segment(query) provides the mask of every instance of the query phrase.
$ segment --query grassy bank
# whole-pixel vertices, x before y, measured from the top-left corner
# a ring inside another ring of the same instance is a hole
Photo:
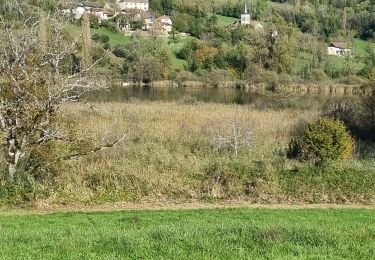
[[[172,103],[135,101],[126,103],[96,104],[96,112],[81,104],[65,108],[66,116],[76,124],[77,131],[97,144],[114,141],[126,131],[128,137],[116,148],[89,155],[62,165],[53,180],[45,183],[25,178],[11,185],[1,179],[0,200],[2,204],[23,204],[28,201],[39,204],[96,204],[119,201],[135,201],[151,199],[160,201],[193,200],[208,201],[226,199],[241,199],[256,203],[350,203],[373,204],[375,197],[375,162],[358,153],[349,162],[341,162],[318,166],[287,159],[286,150],[290,138],[306,124],[318,118],[320,111],[313,109],[308,110],[288,109],[274,110],[270,109],[259,110],[249,106],[195,103],[194,100],[186,99]],[[248,137],[245,144],[238,147],[237,153],[229,147],[219,147],[217,141],[219,137],[231,138],[232,126]],[[62,147],[58,152],[65,152]]]
[[[218,24],[222,26],[227,26],[233,24],[235,22],[239,22],[240,20],[241,19],[226,16],[218,15],[216,15],[218,19]]]
[[[72,259],[216,259],[242,259],[246,258],[259,259],[311,259],[372,259],[374,255],[375,214],[373,210],[355,209],[342,210],[334,209],[275,210],[269,209],[216,209],[215,210],[139,211],[92,213],[63,213],[43,215],[0,215],[0,258],[5,259]]]

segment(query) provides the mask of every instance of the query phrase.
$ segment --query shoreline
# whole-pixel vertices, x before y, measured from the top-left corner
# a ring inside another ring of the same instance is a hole
[[[239,81],[235,82],[224,82],[217,85],[213,85],[200,81],[186,81],[179,83],[172,81],[166,80],[164,81],[157,81],[149,83],[123,82],[119,84],[123,87],[129,87],[134,86],[143,87],[166,88],[196,88],[237,89],[247,91],[252,91],[261,93],[272,92],[281,92],[298,94],[302,95],[307,94],[312,94],[333,95],[340,96],[363,95],[368,95],[371,93],[371,89],[358,85],[336,84],[299,84],[297,83],[288,85],[284,85],[275,87],[265,83],[260,83],[256,84],[243,82]]]

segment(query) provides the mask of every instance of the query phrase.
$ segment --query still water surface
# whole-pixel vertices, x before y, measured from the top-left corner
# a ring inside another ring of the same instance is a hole
[[[136,99],[146,101],[166,101],[189,102],[205,102],[233,104],[250,104],[259,107],[293,107],[308,108],[312,106],[322,106],[336,103],[344,101],[350,102],[358,98],[353,96],[334,96],[314,94],[306,95],[287,93],[276,93],[267,91],[261,92],[250,91],[241,89],[225,88],[176,88],[169,87],[161,88],[146,86],[127,86],[125,87],[114,87],[108,91],[102,91],[90,96],[89,99],[96,102],[124,102]]]

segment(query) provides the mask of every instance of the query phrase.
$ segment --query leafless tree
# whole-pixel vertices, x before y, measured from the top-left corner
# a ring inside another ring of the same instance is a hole
[[[29,151],[44,144],[58,140],[70,142],[75,138],[59,131],[59,113],[63,104],[69,102],[75,102],[83,100],[85,93],[108,87],[108,79],[94,74],[93,70],[100,60],[93,61],[90,66],[81,66],[79,61],[82,57],[82,33],[77,37],[72,37],[67,30],[67,23],[57,15],[43,13],[42,18],[37,14],[27,14],[18,0],[14,6],[21,18],[17,23],[11,23],[0,14],[0,131],[1,135],[0,144],[3,150],[10,178],[13,179],[15,174],[18,169],[21,158],[25,157]],[[122,138],[111,143],[81,153],[82,155],[117,145]],[[71,155],[67,155],[59,159],[71,159],[81,155],[76,153]]]
[[[239,149],[242,147],[250,144],[252,135],[251,132],[245,124],[237,120],[231,120],[227,127],[218,131],[219,133],[216,134],[213,141],[213,144],[216,149],[230,149],[234,151],[235,156],[238,156]]]

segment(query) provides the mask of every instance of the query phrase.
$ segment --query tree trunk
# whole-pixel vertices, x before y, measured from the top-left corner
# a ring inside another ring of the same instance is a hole
[[[17,142],[13,139],[10,139],[8,142],[8,152],[7,157],[8,169],[8,173],[11,180],[15,180],[14,179],[17,169],[19,161],[20,157],[21,159],[22,154],[21,150],[17,148],[15,144]]]
[[[83,70],[88,70],[92,63],[91,49],[92,49],[91,33],[90,22],[90,18],[89,14],[85,12],[82,18],[82,66]]]
[[[13,164],[9,163],[8,170],[9,177],[12,182],[14,179],[15,174],[17,169],[17,165],[15,164]]]

